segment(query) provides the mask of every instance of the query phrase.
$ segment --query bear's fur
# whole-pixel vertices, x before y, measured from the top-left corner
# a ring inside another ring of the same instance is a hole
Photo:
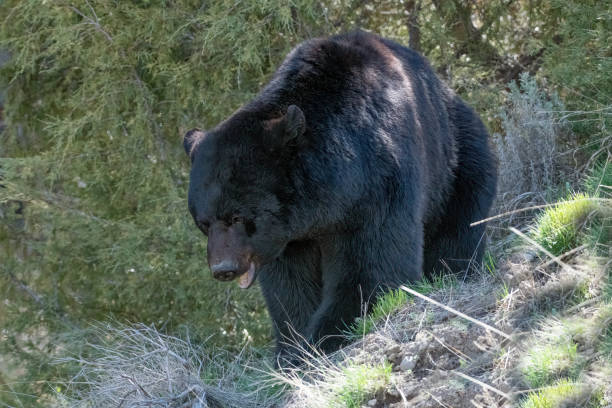
[[[216,279],[228,280],[240,277],[240,285],[247,288],[257,276],[275,328],[280,353],[289,350],[282,340],[296,333],[327,352],[338,348],[344,338],[338,335],[362,313],[363,302],[373,303],[380,292],[418,279],[435,271],[465,271],[470,264],[477,265],[482,259],[485,224],[470,227],[470,223],[486,218],[496,190],[496,161],[489,146],[487,130],[475,112],[438,79],[424,57],[392,41],[363,31],[303,42],[290,53],[264,89],[256,97],[211,131],[190,131],[185,137],[185,148],[192,160],[188,205],[197,225],[209,236],[208,249],[209,263]]]

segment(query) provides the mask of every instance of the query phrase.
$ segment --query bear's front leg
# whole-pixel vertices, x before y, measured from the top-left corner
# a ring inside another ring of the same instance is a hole
[[[345,342],[346,336],[342,334],[353,324],[355,319],[369,311],[363,309],[366,304],[370,308],[376,301],[378,296],[385,291],[397,288],[401,285],[419,280],[422,275],[422,229],[408,223],[405,219],[399,220],[388,216],[388,222],[377,228],[364,229],[357,233],[347,234],[331,237],[321,244],[321,269],[323,286],[321,304],[312,317],[306,331],[310,341],[325,352],[335,351]]]
[[[348,340],[345,333],[349,330],[355,319],[368,311],[361,309],[374,290],[370,285],[364,285],[354,280],[340,280],[333,283],[329,282],[329,287],[324,287],[324,291],[322,303],[312,317],[307,330],[309,341],[319,349],[326,353],[332,352],[340,348]]]
[[[320,253],[318,248],[312,241],[290,243],[282,255],[275,261],[262,267],[258,278],[268,309],[273,325],[276,342],[277,363],[284,365],[288,361],[296,360],[298,355],[296,351],[304,342],[308,325],[313,315],[321,303]]]
[[[308,341],[322,351],[327,353],[337,350],[347,340],[345,335],[356,318],[362,315],[365,311],[362,305],[372,303],[376,297],[377,283],[376,274],[371,271],[367,270],[367,265],[371,265],[363,251],[357,257],[354,248],[358,244],[359,236],[342,235],[328,238],[327,242],[321,242],[322,300],[316,311],[311,317],[306,332]]]

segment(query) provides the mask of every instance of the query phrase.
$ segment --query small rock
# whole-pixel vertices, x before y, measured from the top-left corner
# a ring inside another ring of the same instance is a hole
[[[397,360],[398,360],[398,354],[394,353],[390,354],[387,357],[388,360],[393,363]]]
[[[534,262],[538,260],[538,253],[532,250],[527,250],[523,253],[523,257],[525,261],[530,262]]]
[[[367,403],[368,407],[376,407],[377,403],[378,403],[377,399],[374,398],[374,399],[369,400]]]
[[[415,335],[414,342],[420,344],[426,344],[428,343],[430,339],[430,335],[426,332],[424,331],[420,331]]]
[[[417,359],[413,356],[405,356],[402,360],[398,368],[402,371],[406,371],[414,369],[415,368]]]

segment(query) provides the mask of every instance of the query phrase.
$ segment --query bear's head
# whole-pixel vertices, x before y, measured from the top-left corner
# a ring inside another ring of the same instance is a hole
[[[249,288],[254,281],[259,267],[277,258],[294,235],[292,223],[291,205],[296,199],[294,186],[290,174],[292,160],[297,153],[306,125],[304,114],[297,106],[293,105],[275,115],[262,115],[246,111],[239,111],[210,131],[190,130],[184,137],[184,148],[191,160],[191,168],[188,201],[189,210],[198,228],[208,237],[207,250],[209,266],[214,278],[223,281],[238,279],[240,288]]]

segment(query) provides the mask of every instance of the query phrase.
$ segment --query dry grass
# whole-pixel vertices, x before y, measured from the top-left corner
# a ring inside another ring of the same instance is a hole
[[[76,364],[81,367],[64,392],[56,394],[62,406],[78,408],[93,407],[233,407],[239,408],[269,406],[276,401],[277,396],[266,394],[261,390],[271,391],[265,380],[251,378],[247,368],[251,362],[244,352],[234,356],[221,351],[214,355],[193,343],[188,338],[184,339],[163,335],[153,327],[140,324],[133,327],[122,325],[106,325],[98,324],[91,329],[93,336],[85,348],[86,355],[73,356],[62,359],[58,363]],[[241,389],[247,379],[249,384]]]
[[[78,364],[81,368],[66,391],[58,395],[63,406],[76,407],[333,407],[359,407],[369,403],[378,408],[392,403],[407,407],[430,408],[446,405],[456,407],[561,407],[588,394],[580,385],[588,378],[594,408],[608,397],[604,379],[611,365],[597,349],[605,340],[612,313],[601,305],[603,275],[602,260],[590,260],[585,252],[578,251],[561,256],[571,269],[523,254],[530,252],[523,249],[492,273],[483,273],[470,281],[435,290],[427,296],[436,302],[417,297],[410,299],[397,313],[376,321],[374,331],[337,353],[325,356],[312,349],[302,351],[305,357],[301,368],[274,372],[264,367],[261,359],[248,358],[245,352],[232,357],[227,353],[212,354],[184,339],[165,336],[149,326],[96,326],[87,357],[73,356],[63,361]],[[528,390],[533,384],[545,388],[556,384],[576,389],[567,391],[567,398],[557,398],[549,405],[551,392]],[[510,334],[510,338],[495,333],[472,319]],[[566,311],[574,320],[559,320],[559,311]],[[399,367],[406,358],[411,362],[408,370]],[[571,295],[572,291],[581,293],[581,304]],[[579,271],[580,279],[571,279],[571,271]]]

